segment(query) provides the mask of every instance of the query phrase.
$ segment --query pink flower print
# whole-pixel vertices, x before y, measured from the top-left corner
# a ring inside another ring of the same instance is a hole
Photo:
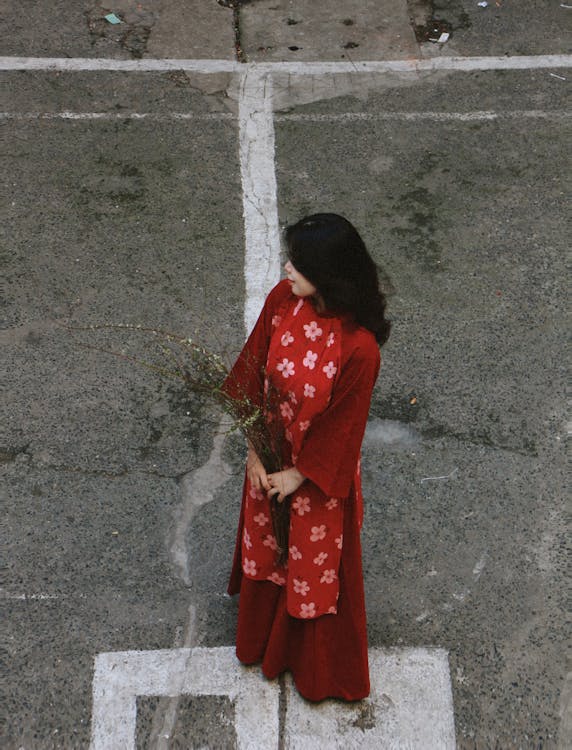
[[[278,550],[278,545],[274,536],[272,535],[267,535],[263,541],[263,545],[269,547],[274,551]]]
[[[292,335],[290,331],[286,331],[282,336],[281,339],[281,343],[283,347],[287,347],[288,345],[294,341],[294,337]]]
[[[296,316],[302,307],[304,303],[303,299],[300,299],[297,304],[293,311],[293,315]]]
[[[337,577],[335,569],[330,569],[328,570],[324,570],[320,580],[321,583],[325,583],[329,584],[334,582]]]
[[[330,361],[327,365],[322,368],[322,371],[327,375],[328,379],[332,379],[335,374],[337,371],[337,367],[335,366],[333,361]]]
[[[321,525],[319,526],[313,526],[311,529],[310,541],[314,542],[323,540],[326,535],[326,525]]]
[[[334,344],[335,338],[334,333],[332,332],[330,332],[327,339],[327,346],[330,347]]]
[[[280,403],[280,409],[282,417],[289,420],[293,419],[294,413],[289,402],[285,401],[285,402]]]
[[[292,403],[292,404],[297,405],[298,401],[297,400],[296,394],[292,391],[289,391],[288,393],[288,397]]]
[[[243,540],[246,547],[248,549],[252,548],[252,542],[248,531],[245,526],[243,533]]]
[[[295,547],[294,545],[289,548],[289,552],[292,559],[294,560],[298,560],[302,558],[302,554],[301,553],[296,546]]]
[[[278,327],[282,321],[282,317],[278,315],[274,315],[272,319],[272,326],[274,327]]]
[[[295,374],[295,369],[294,362],[290,361],[286,358],[283,358],[282,362],[277,365],[277,370],[282,373],[283,378],[287,378]]]
[[[307,604],[305,603],[301,603],[300,613],[300,617],[305,618],[311,618],[316,616],[315,603],[311,602]]]
[[[299,427],[300,431],[304,432],[305,431],[308,429],[311,423],[310,420],[306,420],[299,423]]]
[[[256,515],[253,519],[258,525],[263,526],[267,524],[269,520],[268,516],[267,516],[262,512],[261,512]]]
[[[293,438],[292,434],[290,430],[285,430],[285,437],[288,442],[291,443],[293,442]]]
[[[244,558],[243,563],[243,570],[246,575],[254,576],[257,572],[256,567],[256,562],[253,560],[249,560],[248,558]]]
[[[323,565],[327,558],[328,558],[328,554],[325,552],[320,552],[313,560],[314,564],[319,565],[319,566]]]
[[[316,321],[311,321],[311,323],[303,326],[305,332],[305,336],[312,341],[316,341],[316,339],[322,335],[323,331],[318,325]]]
[[[249,494],[251,498],[259,500],[263,499],[263,493],[259,490],[254,489],[256,488],[251,487],[250,491],[249,489]]]
[[[335,537],[335,542],[339,550],[340,549],[341,551],[342,547],[343,541],[343,536],[341,533],[340,536],[336,538]]]
[[[315,387],[305,382],[304,387],[304,397],[314,398],[315,393],[316,389]]]
[[[304,359],[303,360],[303,365],[312,371],[315,367],[315,363],[317,359],[318,355],[310,350],[308,350]]]
[[[335,509],[338,505],[338,500],[335,498],[331,498],[326,504],[327,510],[331,510]]]
[[[303,596],[306,596],[310,589],[309,584],[305,581],[294,578],[293,583],[294,592]]]
[[[337,609],[335,606],[331,606],[328,610],[328,613],[331,614],[337,614]]]
[[[297,511],[298,515],[302,517],[305,513],[309,513],[311,509],[310,506],[310,498],[297,496],[292,504],[292,508]]]
[[[287,580],[283,577],[277,572],[274,572],[266,579],[276,584],[281,586],[285,584]]]

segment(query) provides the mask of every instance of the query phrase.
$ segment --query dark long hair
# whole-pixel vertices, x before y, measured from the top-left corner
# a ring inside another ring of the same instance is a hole
[[[331,213],[320,213],[305,217],[285,230],[285,236],[289,258],[293,266],[314,285],[324,302],[326,309],[335,313],[350,314],[358,324],[373,332],[380,346],[387,342],[392,324],[385,317],[386,299],[380,290],[377,269],[358,232],[348,220],[341,216]]]

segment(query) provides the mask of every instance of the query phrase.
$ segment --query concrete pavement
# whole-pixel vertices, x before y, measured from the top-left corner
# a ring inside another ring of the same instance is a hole
[[[566,747],[563,636],[563,444],[566,434],[561,356],[564,269],[569,67],[542,67],[540,59],[521,70],[360,71],[361,49],[373,60],[376,46],[367,35],[368,10],[353,4],[341,15],[306,13],[299,3],[252,3],[236,10],[202,2],[190,17],[168,2],[158,8],[126,2],[115,7],[126,28],[108,29],[99,5],[24,18],[16,5],[4,17],[4,55],[141,59],[141,71],[7,71],[1,127],[5,130],[3,240],[6,249],[7,313],[2,339],[9,382],[2,452],[8,503],[9,579],[3,594],[7,614],[11,680],[6,699],[5,747],[85,747],[89,741],[94,657],[104,652],[229,646],[233,638],[235,604],[223,596],[233,540],[243,454],[240,438],[218,439],[224,428],[208,406],[121,360],[78,348],[61,324],[130,321],[194,333],[230,356],[244,338],[243,317],[256,269],[245,257],[243,199],[246,184],[242,117],[246,106],[260,118],[251,142],[264,145],[252,171],[252,198],[273,154],[279,223],[321,208],[340,211],[355,221],[384,272],[395,326],[376,393],[363,457],[367,514],[363,541],[371,648],[439,647],[448,651],[458,747]],[[447,45],[418,44],[405,5],[380,18],[378,59],[443,59],[448,54],[566,54],[563,27],[571,12],[553,2],[540,14],[534,3],[483,9],[457,2],[440,4],[454,31]],[[235,742],[233,703],[224,698],[164,698],[138,699],[136,739],[139,746],[165,746],[165,726],[212,748]],[[273,69],[271,97],[245,101],[242,71],[145,71],[151,57],[199,57],[234,61],[237,16],[247,60],[349,62],[349,70]],[[260,239],[270,260],[277,237],[268,233]],[[257,196],[268,220],[266,194]]]

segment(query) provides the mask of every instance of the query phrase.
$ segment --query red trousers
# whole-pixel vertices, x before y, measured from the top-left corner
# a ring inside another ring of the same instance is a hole
[[[366,623],[361,556],[360,534],[354,504],[350,498],[346,505],[344,517],[344,542],[339,574],[340,590],[338,613],[307,620],[292,617],[286,611],[286,589],[271,582],[250,580],[241,574],[239,553],[236,558],[228,593],[240,593],[236,646],[236,652],[240,661],[246,664],[262,663],[262,672],[271,680],[285,670],[289,670],[301,695],[310,701],[320,701],[327,698],[339,698],[349,701],[364,699],[370,692],[368,661]]]

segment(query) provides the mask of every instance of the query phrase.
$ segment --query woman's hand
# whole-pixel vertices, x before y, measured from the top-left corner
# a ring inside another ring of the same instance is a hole
[[[267,493],[270,499],[277,494],[277,502],[282,503],[286,497],[296,491],[305,480],[305,477],[294,467],[282,471],[270,474],[266,477],[271,487]]]
[[[252,487],[256,490],[263,490],[267,492],[272,488],[268,480],[268,476],[261,461],[253,448],[249,446],[247,457],[247,476]]]

